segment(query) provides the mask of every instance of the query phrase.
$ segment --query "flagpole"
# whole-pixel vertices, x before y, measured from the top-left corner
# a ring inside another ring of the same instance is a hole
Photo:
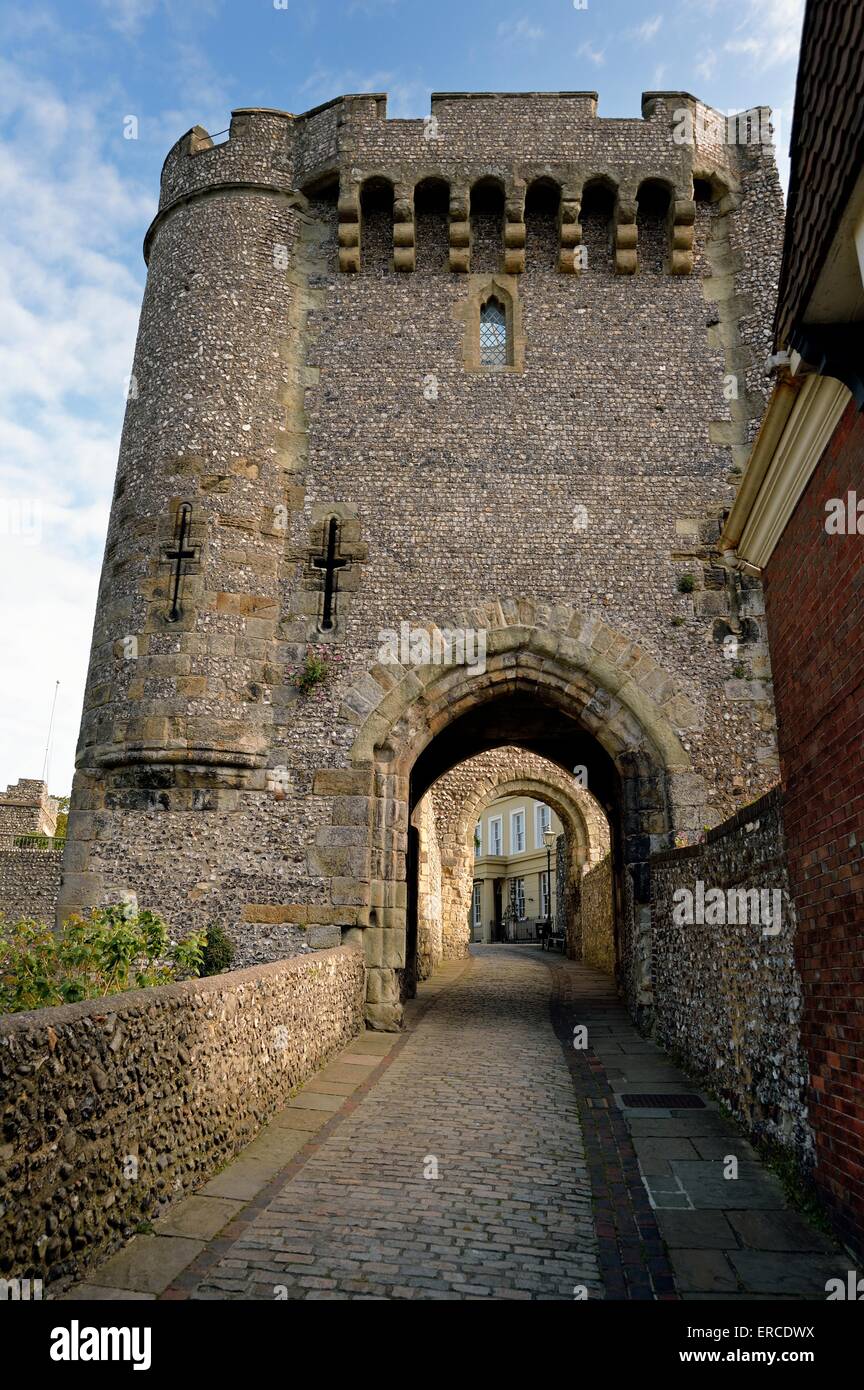
[[[49,760],[56,706],[60,683],[58,678],[55,684],[55,689],[51,708],[51,712],[42,773],[42,781],[47,785],[49,766]]]

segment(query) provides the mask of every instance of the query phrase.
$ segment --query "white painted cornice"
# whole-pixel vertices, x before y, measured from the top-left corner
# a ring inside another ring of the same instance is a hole
[[[764,569],[813,474],[852,396],[848,388],[833,377],[812,375],[806,378],[791,400],[789,392],[780,387],[771,401],[737,497],[725,526],[719,548],[736,551],[739,559],[760,569]]]

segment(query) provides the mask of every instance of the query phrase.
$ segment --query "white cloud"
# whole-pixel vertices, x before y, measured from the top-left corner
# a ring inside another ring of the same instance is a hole
[[[752,7],[731,31],[724,44],[724,52],[748,56],[754,65],[763,69],[795,60],[798,55],[805,0],[761,0],[761,4]],[[738,16],[737,9],[731,8],[728,14]]]
[[[518,19],[502,21],[497,28],[497,37],[504,42],[513,43],[534,43],[540,40],[546,35],[543,28],[534,24],[525,16]]]
[[[585,57],[597,67],[605,65],[605,49],[599,50],[594,48],[587,39],[576,51],[576,57]]]
[[[712,50],[707,50],[699,54],[695,67],[695,73],[707,82],[711,80],[717,61],[717,54]]]
[[[221,7],[221,0],[99,0],[99,6],[106,18],[108,27],[127,39],[134,40],[138,38],[148,21],[161,9],[174,29],[194,29],[203,19],[215,17]]]
[[[126,175],[107,155],[119,127],[110,109],[112,94],[65,103],[53,87],[0,61],[0,114],[9,133],[0,154],[0,413],[0,587],[5,599],[0,614],[0,785],[41,773],[50,698],[56,678],[61,679],[52,781],[53,790],[68,791],[89,650],[94,605],[124,405],[124,374],[130,370],[143,280],[125,261],[154,212],[155,197]]]
[[[158,0],[100,0],[100,6],[106,17],[109,27],[127,37],[136,37],[157,8]]]
[[[641,25],[627,31],[628,37],[642,44],[650,43],[656,36],[662,25],[663,15],[657,15],[645,21]]]

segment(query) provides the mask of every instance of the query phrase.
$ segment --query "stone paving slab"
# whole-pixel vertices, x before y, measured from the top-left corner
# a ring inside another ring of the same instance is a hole
[[[741,1250],[729,1252],[729,1259],[739,1278],[741,1286],[748,1293],[761,1293],[782,1296],[788,1294],[825,1300],[827,1282],[841,1273],[837,1257],[832,1256],[784,1252],[780,1257],[776,1253],[753,1250]],[[850,1263],[846,1259],[843,1274]]]
[[[332,1117],[329,1113],[318,1111],[308,1111],[294,1108],[284,1110],[275,1116],[270,1125],[305,1133],[307,1135],[315,1132],[325,1126]]]
[[[257,1195],[271,1180],[284,1164],[278,1161],[267,1163],[254,1161],[246,1157],[244,1154],[201,1188],[202,1195],[228,1198],[247,1202]]]
[[[695,1140],[698,1136],[711,1137],[736,1137],[727,1122],[717,1112],[705,1109],[689,1112],[680,1118],[673,1118],[665,1115],[649,1116],[643,1111],[629,1111],[627,1115],[628,1128],[635,1137],[688,1137]]]
[[[355,1065],[345,1065],[341,1062],[337,1064],[331,1064],[318,1074],[316,1081],[319,1085],[323,1083],[346,1083],[354,1087],[361,1086],[368,1072],[364,1069],[359,1068]]]
[[[153,1293],[138,1292],[86,1283],[80,1283],[59,1297],[58,1301],[86,1301],[90,1302],[113,1301],[155,1301],[157,1295]]]
[[[296,1108],[332,1112],[341,1108],[341,1097],[326,1094],[317,1091],[301,1091],[291,1103],[292,1108]]]
[[[722,1160],[730,1156],[757,1162],[758,1158],[756,1151],[748,1141],[742,1138],[728,1136],[708,1137],[700,1136],[693,1136],[692,1141],[698,1157],[702,1159]]]
[[[696,1159],[699,1155],[691,1140],[684,1137],[678,1138],[633,1138],[633,1144],[643,1175],[672,1175],[670,1159]]]
[[[795,1213],[787,1210],[770,1212],[758,1211],[733,1211],[728,1214],[729,1224],[742,1246],[768,1251],[787,1252],[807,1252],[834,1253],[835,1247],[832,1240]]]
[[[735,1293],[739,1288],[738,1278],[725,1253],[716,1249],[673,1249],[669,1252],[675,1271],[676,1282],[680,1292]]]
[[[255,1140],[247,1146],[241,1157],[255,1163],[260,1163],[274,1174],[287,1164],[304,1146],[308,1141],[308,1132],[293,1130],[271,1123],[261,1131]]]
[[[208,1240],[222,1230],[244,1205],[243,1201],[210,1196],[194,1196],[185,1200],[167,1216],[156,1223],[154,1228],[157,1235],[173,1235]]]
[[[187,1267],[206,1248],[203,1241],[174,1236],[136,1235],[123,1249],[103,1263],[98,1269],[98,1284],[102,1287],[140,1293],[159,1294],[167,1287],[174,1275]]]
[[[738,1245],[735,1232],[730,1221],[723,1212],[690,1210],[680,1211],[658,1211],[657,1218],[661,1233],[670,1248],[690,1249],[735,1249]]]
[[[350,1045],[342,1056],[344,1061],[353,1056],[370,1056],[379,1057],[385,1055],[394,1047],[398,1040],[398,1035],[372,1032],[367,1031],[362,1037]]]
[[[698,1209],[739,1210],[783,1210],[787,1204],[780,1181],[757,1162],[739,1161],[737,1179],[732,1180],[725,1178],[722,1160],[675,1160],[670,1164],[674,1178],[678,1178],[694,1205]]]
[[[773,1294],[755,1294],[743,1292],[727,1293],[729,1292],[712,1291],[714,1292],[684,1292],[680,1295],[683,1301],[740,1301],[748,1303],[764,1301],[773,1303],[777,1301],[777,1296]],[[789,1301],[799,1301],[796,1295],[785,1295],[784,1300]]]

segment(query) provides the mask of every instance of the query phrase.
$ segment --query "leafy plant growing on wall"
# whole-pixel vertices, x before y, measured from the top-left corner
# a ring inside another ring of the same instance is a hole
[[[214,923],[207,928],[200,972],[201,976],[210,976],[222,973],[229,970],[235,955],[235,949],[234,944],[221,927]]]
[[[308,645],[303,665],[288,669],[288,681],[305,697],[322,688],[327,682],[341,659],[340,654],[325,646]]]
[[[9,923],[0,915],[0,1013],[18,1012],[169,983],[176,979],[199,974],[207,934],[201,930],[172,945],[166,923],[149,911],[136,912],[125,903],[94,909],[87,919],[72,915],[58,932],[31,918]]]

